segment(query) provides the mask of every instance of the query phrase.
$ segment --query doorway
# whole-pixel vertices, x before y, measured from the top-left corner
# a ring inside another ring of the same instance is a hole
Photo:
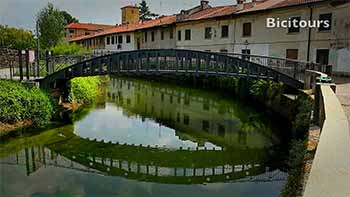
[[[328,65],[329,61],[329,49],[317,49],[316,54],[316,63],[318,63],[322,65]]]

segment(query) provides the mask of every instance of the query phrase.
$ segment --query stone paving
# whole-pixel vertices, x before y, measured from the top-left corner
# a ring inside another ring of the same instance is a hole
[[[333,82],[337,85],[336,90],[336,94],[339,100],[342,105],[350,123],[350,78],[348,77],[331,77],[333,78]]]

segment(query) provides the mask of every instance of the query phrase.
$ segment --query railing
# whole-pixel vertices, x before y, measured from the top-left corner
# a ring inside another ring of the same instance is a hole
[[[309,177],[307,181],[305,190],[304,197],[325,197],[332,196],[343,197],[350,196],[349,184],[350,176],[350,160],[349,156],[350,150],[350,133],[348,120],[340,103],[337,97],[329,84],[318,84],[316,89],[315,102],[315,108],[314,113],[315,121],[321,128],[321,133],[319,142],[317,146],[316,152]]]
[[[288,75],[288,76],[292,77],[297,80],[302,81],[304,81],[305,77],[305,71],[308,70],[313,70],[322,72],[327,74],[330,75],[332,71],[332,67],[329,65],[323,65],[316,63],[310,62],[291,59],[275,57],[268,56],[254,55],[247,54],[231,53],[220,53],[222,54],[226,54],[230,56],[242,59],[248,61],[252,62],[268,67],[272,69]]]

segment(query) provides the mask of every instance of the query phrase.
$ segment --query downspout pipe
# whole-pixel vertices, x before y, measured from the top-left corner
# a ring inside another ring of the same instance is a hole
[[[311,33],[312,29],[310,26],[308,29],[308,34],[307,49],[307,62],[311,61],[310,60],[310,56],[311,44]],[[310,12],[310,16],[309,20],[312,21],[313,15],[313,10],[311,6],[309,6]]]

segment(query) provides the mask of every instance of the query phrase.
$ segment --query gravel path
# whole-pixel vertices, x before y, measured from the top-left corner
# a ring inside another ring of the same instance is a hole
[[[348,118],[348,119],[350,123],[350,78],[347,78],[333,77],[333,81],[335,82],[337,86],[336,90],[336,94],[340,101]]]

